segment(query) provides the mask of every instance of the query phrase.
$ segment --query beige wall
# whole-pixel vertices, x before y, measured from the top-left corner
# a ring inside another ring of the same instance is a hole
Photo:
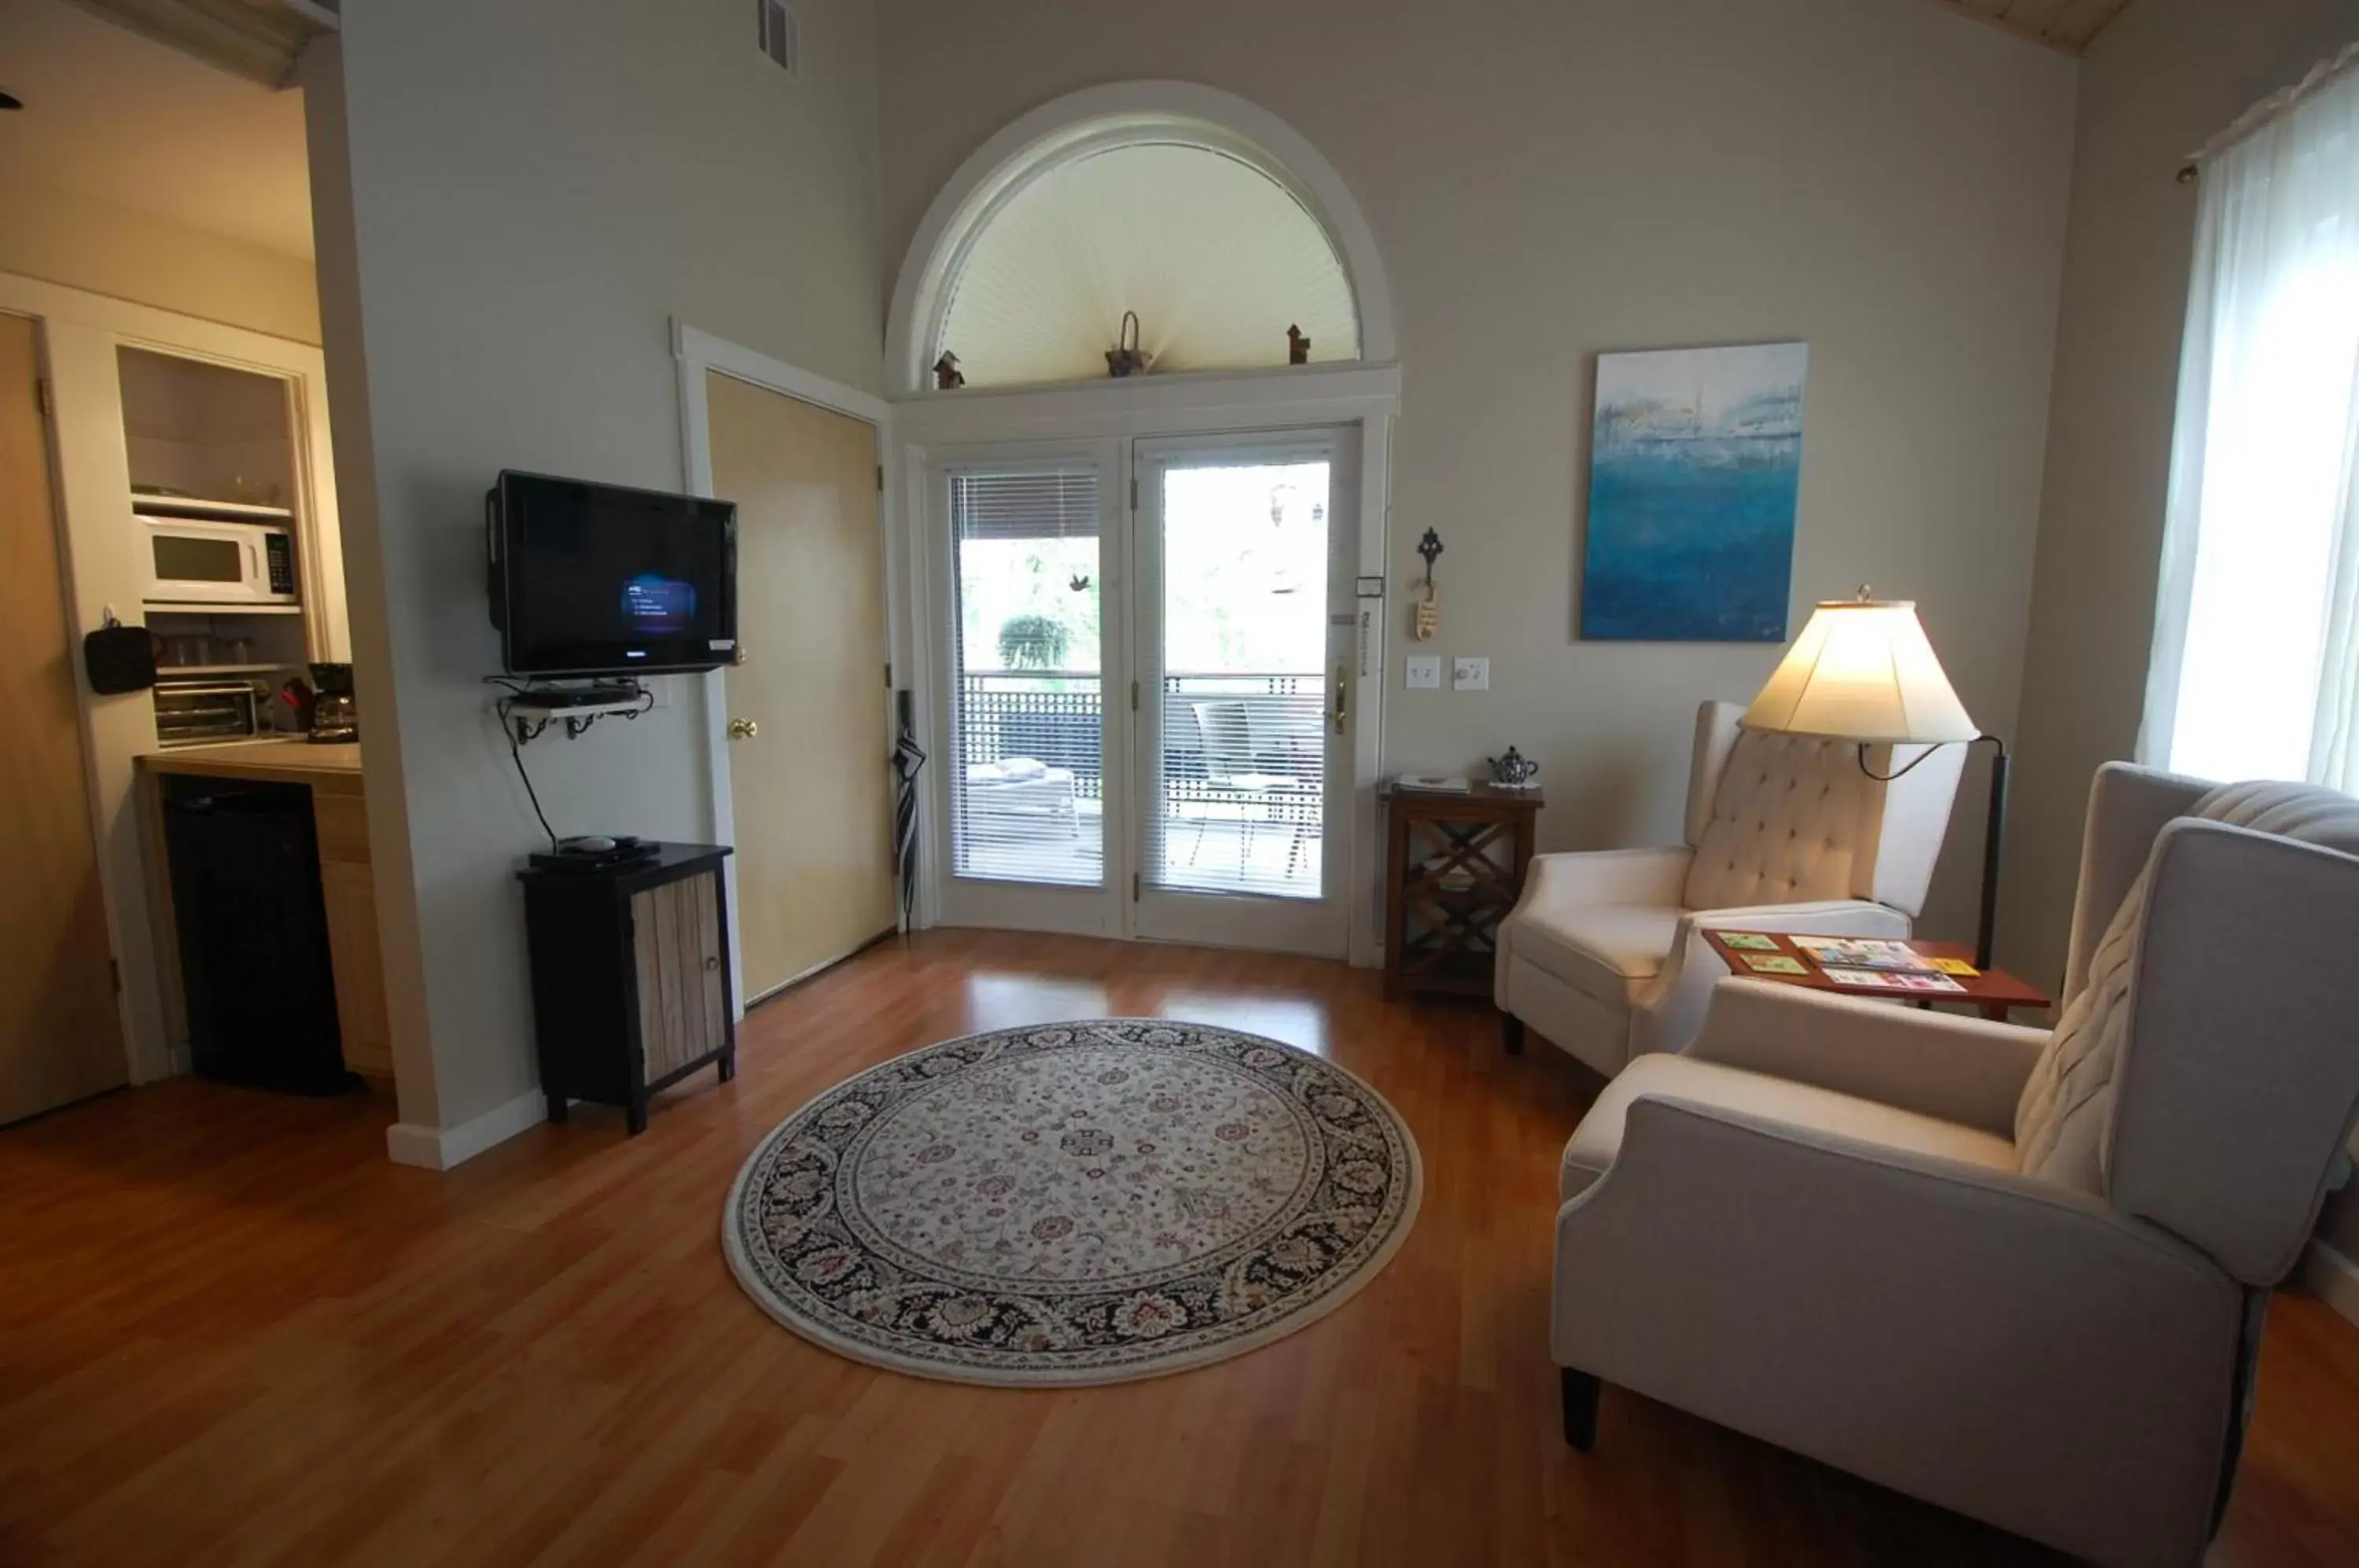
[[[320,193],[321,253],[347,538],[375,835],[386,838],[381,800],[407,817],[408,890],[419,1004],[395,1022],[405,1125],[452,1128],[536,1088],[516,867],[538,837],[482,684],[499,660],[484,581],[483,493],[504,466],[677,490],[683,477],[670,317],[864,388],[879,385],[882,327],[874,211],[874,22],[860,0],[802,0],[804,77],[791,82],[756,51],[749,7],[729,0],[664,5],[603,0],[485,5],[468,0],[345,6],[339,126],[313,126],[314,158],[348,159],[349,190]],[[606,724],[581,741],[543,738],[525,754],[558,831],[693,839],[711,833],[701,680],[661,681],[664,707],[634,724]]]
[[[311,261],[254,245],[65,189],[34,181],[18,181],[7,191],[5,222],[0,222],[0,270],[310,343],[321,341]]]
[[[888,282],[928,202],[974,146],[1027,109],[1082,86],[1147,76],[1198,81],[1238,93],[1287,120],[1334,164],[1368,215],[1397,301],[1405,392],[1394,453],[1393,608],[1405,616],[1416,541],[1429,525],[1442,535],[1440,653],[1490,656],[1489,693],[1403,692],[1397,648],[1388,677],[1386,766],[1465,768],[1512,742],[1545,764],[1544,848],[1622,844],[1676,838],[1695,703],[1750,696],[1776,663],[1777,647],[1582,645],[1573,635],[1593,355],[1602,350],[1800,338],[1811,344],[1793,629],[1811,601],[1868,583],[1915,598],[1972,712],[2006,731],[2018,689],[2070,160],[2075,69],[2068,60],[1933,7],[1883,0],[1580,0],[1451,5],[1423,0],[1204,0],[1186,6],[1074,5],[1056,0],[882,0],[884,250]],[[1980,809],[1965,804],[1937,888],[1935,925],[1970,931]]]
[[[2083,68],[2047,474],[2021,706],[2020,755],[2007,855],[2003,953],[2028,974],[2052,977],[2062,970],[2089,777],[2102,761],[2132,755],[2143,703],[2195,211],[2195,191],[2173,178],[2188,155],[2254,103],[2359,37],[2359,3],[2346,0],[2139,0],[2098,39]],[[2321,1232],[2349,1257],[2359,1258],[2359,1199],[2333,1203]]]
[[[2053,979],[2063,965],[2088,780],[2100,762],[2131,756],[2140,726],[2195,212],[2195,190],[2174,180],[2188,156],[2249,105],[2359,35],[2359,3],[2343,0],[2139,0],[2099,38],[2083,68],[2045,487],[2023,691],[2001,943],[2004,955],[2027,974]]]

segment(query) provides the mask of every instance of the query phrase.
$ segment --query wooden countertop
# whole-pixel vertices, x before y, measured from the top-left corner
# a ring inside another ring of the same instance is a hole
[[[304,739],[284,739],[161,749],[140,754],[136,759],[137,768],[149,772],[285,780],[291,782],[343,784],[348,789],[360,784],[363,766],[359,743],[315,744]]]

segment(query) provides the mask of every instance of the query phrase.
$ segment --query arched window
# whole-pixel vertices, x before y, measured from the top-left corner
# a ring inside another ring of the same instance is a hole
[[[1158,372],[1238,370],[1287,365],[1290,325],[1308,336],[1312,362],[1357,359],[1360,333],[1349,279],[1332,240],[1291,192],[1260,169],[1223,151],[1175,142],[1115,145],[1047,168],[1014,191],[985,219],[951,278],[937,352],[954,352],[970,386],[1003,386],[1103,378],[1126,310],[1137,313],[1140,343]]]
[[[947,350],[972,387],[1103,381],[1127,311],[1134,312],[1154,372],[1249,371],[1288,365],[1290,326],[1308,338],[1310,363],[1390,359],[1393,337],[1383,278],[1366,226],[1332,169],[1289,127],[1239,98],[1194,84],[1134,82],[1073,93],[1024,117],[978,150],[935,200],[907,256],[888,332],[893,376],[912,390],[930,386],[929,366]]]

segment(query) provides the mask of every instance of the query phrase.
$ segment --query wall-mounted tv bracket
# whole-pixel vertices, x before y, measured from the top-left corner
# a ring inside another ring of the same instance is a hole
[[[632,721],[655,706],[654,692],[640,681],[596,681],[573,685],[487,676],[487,682],[500,687],[505,693],[494,706],[515,745],[521,746],[538,737],[553,724],[561,723],[568,738],[578,738],[602,718],[616,715]]]

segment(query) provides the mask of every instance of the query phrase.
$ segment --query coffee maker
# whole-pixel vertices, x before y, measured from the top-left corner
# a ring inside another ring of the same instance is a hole
[[[313,663],[309,667],[317,692],[310,722],[310,741],[321,744],[357,742],[358,738],[357,710],[353,693],[353,667],[348,663]]]

